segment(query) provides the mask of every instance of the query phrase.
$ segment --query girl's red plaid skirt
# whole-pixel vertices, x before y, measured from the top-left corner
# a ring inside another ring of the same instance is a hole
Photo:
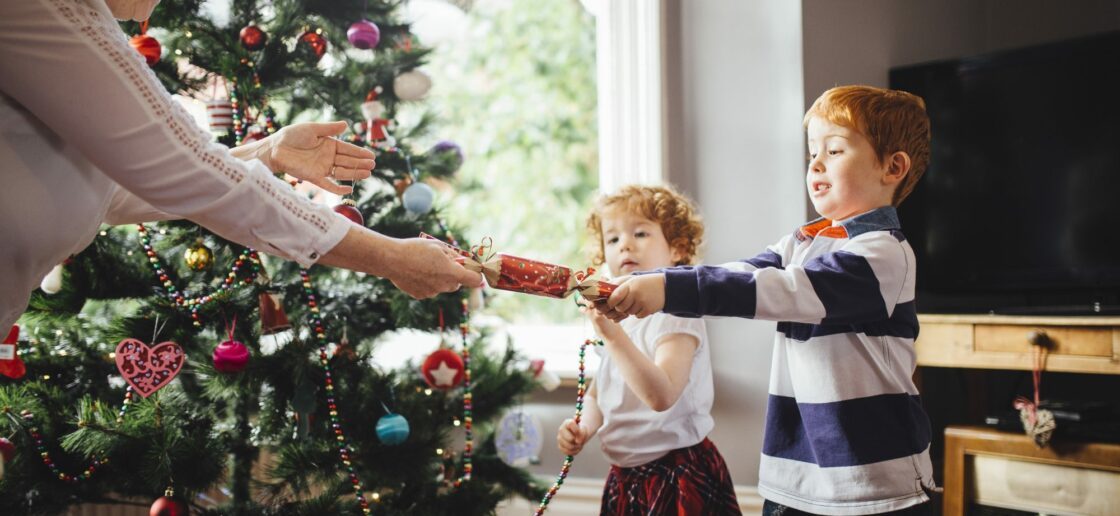
[[[630,468],[612,467],[606,481],[601,508],[601,515],[631,516],[690,515],[716,516],[741,514],[727,466],[715,445],[706,438],[701,442],[691,447],[674,450],[653,462]]]

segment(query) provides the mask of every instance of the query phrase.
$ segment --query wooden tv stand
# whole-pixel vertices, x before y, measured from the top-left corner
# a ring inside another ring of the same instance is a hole
[[[1120,375],[1120,317],[1104,316],[1092,317],[962,315],[932,315],[919,315],[921,329],[916,344],[917,366],[928,367],[1017,370],[1031,371],[1035,362],[1035,349],[1031,342],[1034,332],[1044,332],[1051,344],[1045,364],[1045,371],[1105,375]],[[992,471],[991,461],[1003,460],[1010,464],[1023,464],[1023,468],[1045,468],[1056,464],[1073,469],[1051,474],[1052,486],[1056,493],[1064,487],[1060,483],[1066,479],[1082,481],[1085,474],[1106,474],[1100,482],[1113,486],[1119,481],[1107,475],[1115,473],[1120,479],[1120,444],[1085,443],[1073,450],[1060,446],[1039,450],[1022,433],[1011,433],[979,428],[951,426],[947,428],[933,428],[934,433],[945,432],[944,487],[943,511],[946,516],[964,514],[971,498],[982,498],[978,476]],[[1104,494],[1106,506],[1120,509],[1120,495],[1115,488],[1106,488]],[[975,399],[960,400],[974,410],[981,404]],[[1011,485],[1016,480],[997,476],[996,482]],[[985,393],[978,392],[968,397],[983,398]],[[915,379],[921,384],[921,368]],[[991,485],[991,477],[985,477],[985,482]]]

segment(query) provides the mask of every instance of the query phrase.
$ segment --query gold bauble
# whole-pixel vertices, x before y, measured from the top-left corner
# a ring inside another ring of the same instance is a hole
[[[184,254],[184,258],[186,263],[189,268],[196,271],[200,271],[208,269],[211,265],[213,261],[213,252],[200,240],[193,246],[187,249]]]

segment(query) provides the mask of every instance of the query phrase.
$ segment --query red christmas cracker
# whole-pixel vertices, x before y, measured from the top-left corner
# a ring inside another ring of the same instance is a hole
[[[576,291],[590,301],[606,300],[617,286],[591,277],[596,270],[589,268],[585,271],[574,271],[567,267],[502,253],[498,253],[488,257],[484,256],[489,246],[483,245],[469,252],[443,242],[460,255],[465,268],[482,274],[491,288],[555,298],[565,298]],[[422,232],[421,237],[439,240]]]

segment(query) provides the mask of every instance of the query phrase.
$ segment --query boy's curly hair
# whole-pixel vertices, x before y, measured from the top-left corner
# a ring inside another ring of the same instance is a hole
[[[898,186],[892,199],[892,204],[897,207],[911,193],[928,166],[930,155],[930,123],[923,99],[908,92],[858,85],[834,87],[824,92],[811,106],[804,117],[803,123],[807,128],[810,118],[818,117],[832,123],[857,130],[868,139],[875,150],[880,163],[890,155],[899,151],[907,152],[912,162],[909,172]]]
[[[617,210],[641,216],[659,224],[669,246],[680,253],[681,259],[673,265],[685,265],[692,264],[696,257],[703,238],[704,229],[701,218],[692,202],[687,198],[670,187],[658,186],[630,185],[622,188],[615,194],[601,196],[595,204],[587,221],[587,227],[592,238],[591,246],[591,260],[594,265],[602,265],[605,261],[602,224],[605,212]]]

